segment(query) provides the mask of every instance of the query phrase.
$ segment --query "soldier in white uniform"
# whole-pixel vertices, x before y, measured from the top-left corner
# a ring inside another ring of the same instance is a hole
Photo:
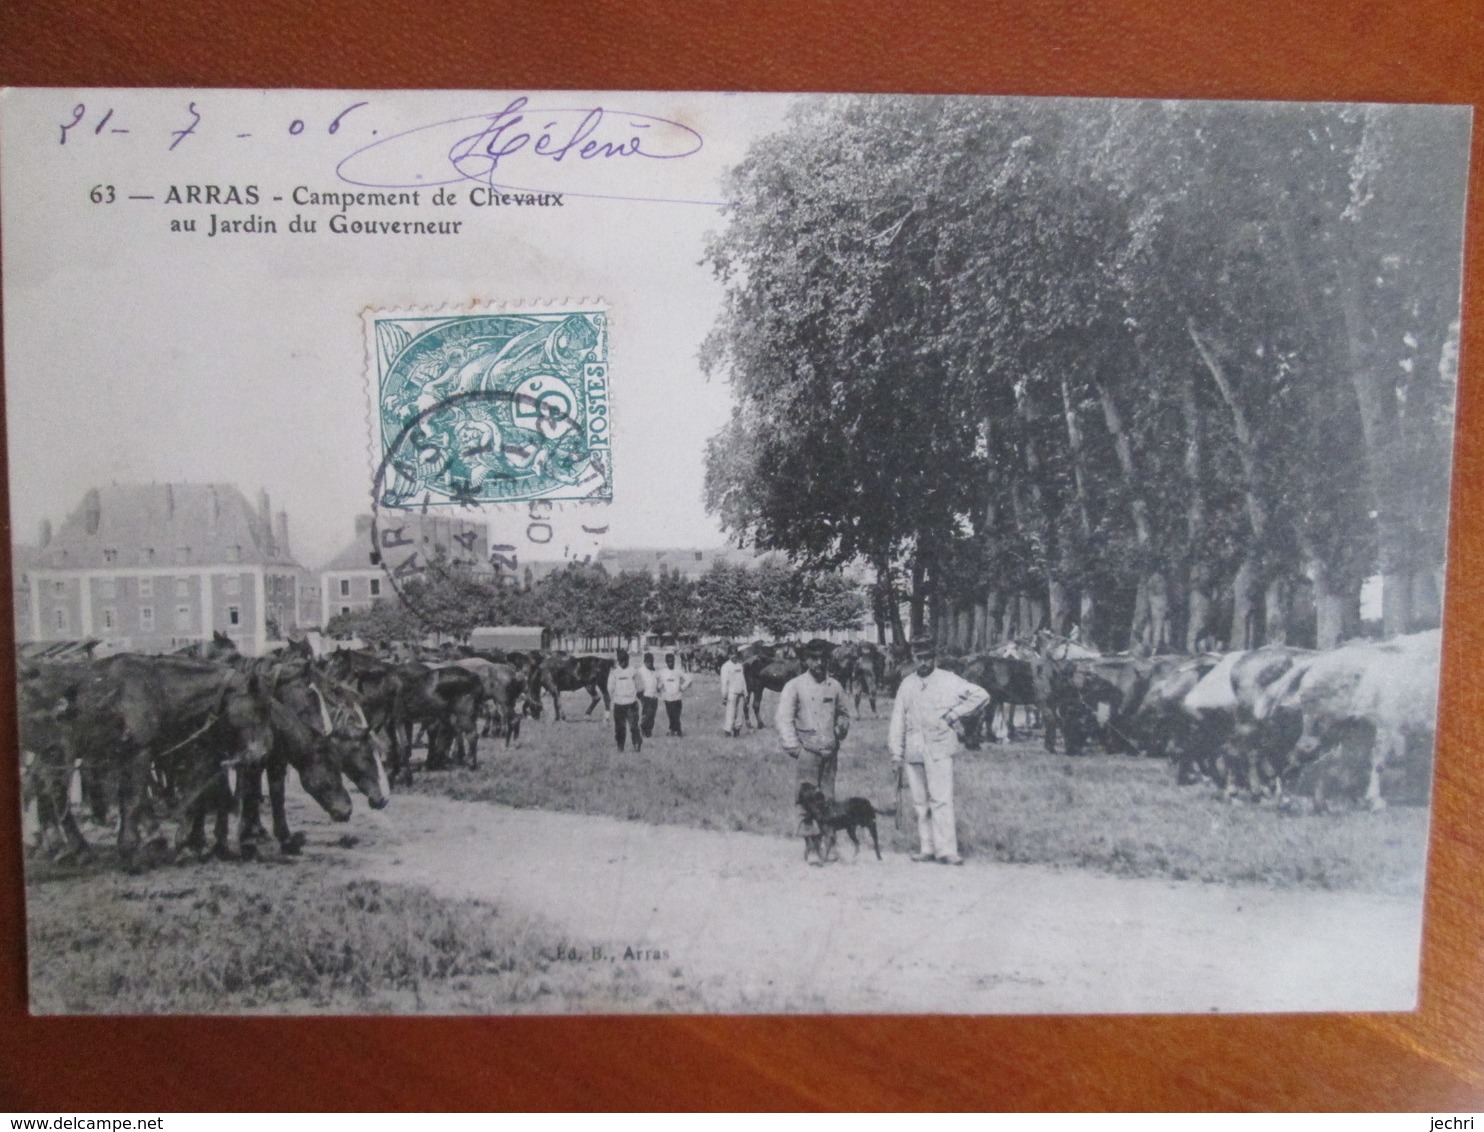
[[[741,658],[741,650],[733,645],[730,651],[729,658],[720,668],[721,690],[725,713],[724,734],[730,737],[739,735],[744,712],[743,703],[747,694],[745,674]]]
[[[666,709],[669,729],[668,737],[682,738],[681,717],[683,694],[692,682],[692,676],[676,667],[676,659],[674,653],[666,653],[665,658],[665,668],[658,673],[659,687],[659,696]]]
[[[953,794],[953,757],[962,750],[958,726],[962,720],[983,708],[990,700],[989,692],[949,671],[936,669],[936,651],[932,640],[918,637],[911,644],[916,670],[905,677],[896,696],[887,739],[893,767],[904,764],[918,822],[920,851],[912,855],[912,861],[936,861],[961,866],[957,843]]]
[[[639,685],[637,671],[629,665],[629,655],[626,649],[616,649],[617,664],[610,670],[607,686],[612,706],[616,745],[620,753],[624,752],[626,736],[631,738],[635,753],[641,752],[642,744],[639,716]]]
[[[638,697],[641,709],[640,728],[642,737],[647,739],[652,737],[659,703],[659,678],[654,666],[654,657],[652,652],[646,652],[643,657],[643,666],[636,671]]]
[[[806,653],[807,670],[787,683],[781,693],[775,724],[785,752],[799,761],[799,781],[814,781],[828,800],[833,801],[839,747],[848,732],[851,719],[841,684],[827,673],[828,649],[823,647],[812,647]]]

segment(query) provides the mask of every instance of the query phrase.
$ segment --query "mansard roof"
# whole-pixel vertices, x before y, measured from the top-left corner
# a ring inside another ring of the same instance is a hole
[[[261,493],[256,510],[238,488],[229,484],[116,484],[90,490],[45,545],[37,548],[42,560],[36,568],[54,569],[163,567],[172,566],[195,567],[240,564],[299,568],[287,546],[286,516],[280,513],[278,534],[274,530],[266,493]]]

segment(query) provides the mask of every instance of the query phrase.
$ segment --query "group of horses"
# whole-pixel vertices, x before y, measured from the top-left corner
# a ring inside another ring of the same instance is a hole
[[[308,794],[337,822],[353,811],[347,780],[377,809],[386,805],[393,784],[411,783],[414,742],[426,742],[426,769],[476,764],[480,732],[516,742],[523,717],[541,718],[547,692],[558,720],[562,692],[588,691],[588,714],[607,703],[611,659],[558,652],[478,652],[465,648],[431,650],[410,658],[346,649],[315,658],[302,642],[260,659],[241,656],[224,636],[180,655],[18,660],[18,709],[26,796],[35,802],[40,849],[58,858],[81,857],[91,851],[74,814],[75,794],[98,825],[117,819],[119,859],[134,868],[143,846],[165,846],[161,818],[176,822],[175,851],[229,855],[230,824],[236,816],[240,856],[253,857],[267,834],[261,823],[262,780],[267,777],[273,835],[284,853],[298,853],[304,840],[289,828],[284,785],[291,766]],[[1379,807],[1381,770],[1424,742],[1430,754],[1439,662],[1438,634],[1432,631],[1386,643],[1358,642],[1323,653],[1277,645],[1223,656],[1105,657],[1049,635],[938,663],[990,691],[987,709],[966,721],[964,743],[973,749],[999,730],[1011,738],[1016,707],[1043,729],[1046,748],[1076,755],[1096,740],[1107,751],[1168,758],[1181,782],[1214,781],[1230,796],[1278,794],[1304,767],[1349,761],[1369,770],[1351,792]],[[865,642],[831,645],[828,668],[860,705],[894,693],[914,663],[902,651]],[[763,728],[762,697],[802,673],[806,643],[753,643],[742,648],[747,725]],[[687,669],[719,668],[734,650],[703,645],[681,652]]]
[[[1167,759],[1180,784],[1213,783],[1226,798],[1265,799],[1301,793],[1322,810],[1328,794],[1377,808],[1383,805],[1382,772],[1425,768],[1430,761],[1439,670],[1439,633],[1431,630],[1385,642],[1358,640],[1325,652],[1275,644],[1239,652],[1157,656],[1103,655],[1074,641],[1043,632],[972,655],[943,655],[936,663],[990,692],[986,709],[964,721],[964,746],[975,750],[994,738],[1015,739],[1017,715],[1024,730],[1040,729],[1046,749],[1078,756],[1095,743],[1107,752]],[[854,695],[857,715],[864,695],[875,711],[877,691],[891,696],[915,666],[902,647],[850,642],[830,647],[829,671]],[[762,692],[777,691],[802,671],[804,644],[754,644],[742,648],[749,724],[762,727]],[[699,664],[718,665],[731,649],[711,649],[694,657]]]
[[[74,785],[87,812],[102,826],[117,818],[119,859],[127,869],[141,863],[141,849],[170,849],[160,827],[162,818],[176,821],[175,851],[207,852],[206,822],[215,819],[211,853],[229,855],[230,818],[237,816],[239,853],[252,858],[266,833],[261,824],[262,780],[267,777],[274,836],[285,854],[299,853],[304,838],[290,829],[285,808],[285,782],[292,766],[306,791],[335,821],[349,820],[352,810],[347,778],[375,809],[387,805],[389,791],[381,743],[355,691],[307,656],[291,652],[260,658],[243,657],[222,637],[194,655],[121,655],[60,661],[21,659],[18,668],[18,719],[25,794],[35,802],[40,850],[60,859],[86,858],[91,850],[73,810]]]

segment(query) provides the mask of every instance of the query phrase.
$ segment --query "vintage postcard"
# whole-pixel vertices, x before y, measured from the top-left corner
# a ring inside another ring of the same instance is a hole
[[[1437,709],[1470,113],[1467,107],[782,94],[11,89],[0,94],[5,384],[30,993],[34,1013],[961,1013],[1403,1011],[1416,1008]]]

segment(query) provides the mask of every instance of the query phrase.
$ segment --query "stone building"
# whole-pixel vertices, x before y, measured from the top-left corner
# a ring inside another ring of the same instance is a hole
[[[50,641],[94,638],[102,651],[165,652],[205,639],[218,631],[232,638],[244,654],[256,655],[300,624],[298,587],[303,571],[290,554],[287,513],[272,514],[268,493],[261,491],[255,508],[237,487],[227,484],[118,484],[91,490],[55,533],[43,522],[37,546],[17,548],[17,640]]]
[[[382,515],[373,527],[372,515],[356,517],[354,539],[319,572],[319,625],[324,628],[335,615],[369,609],[377,600],[394,596],[390,578],[415,577],[437,558],[466,565],[481,575],[493,574],[489,559],[488,524],[459,518],[409,512]]]

